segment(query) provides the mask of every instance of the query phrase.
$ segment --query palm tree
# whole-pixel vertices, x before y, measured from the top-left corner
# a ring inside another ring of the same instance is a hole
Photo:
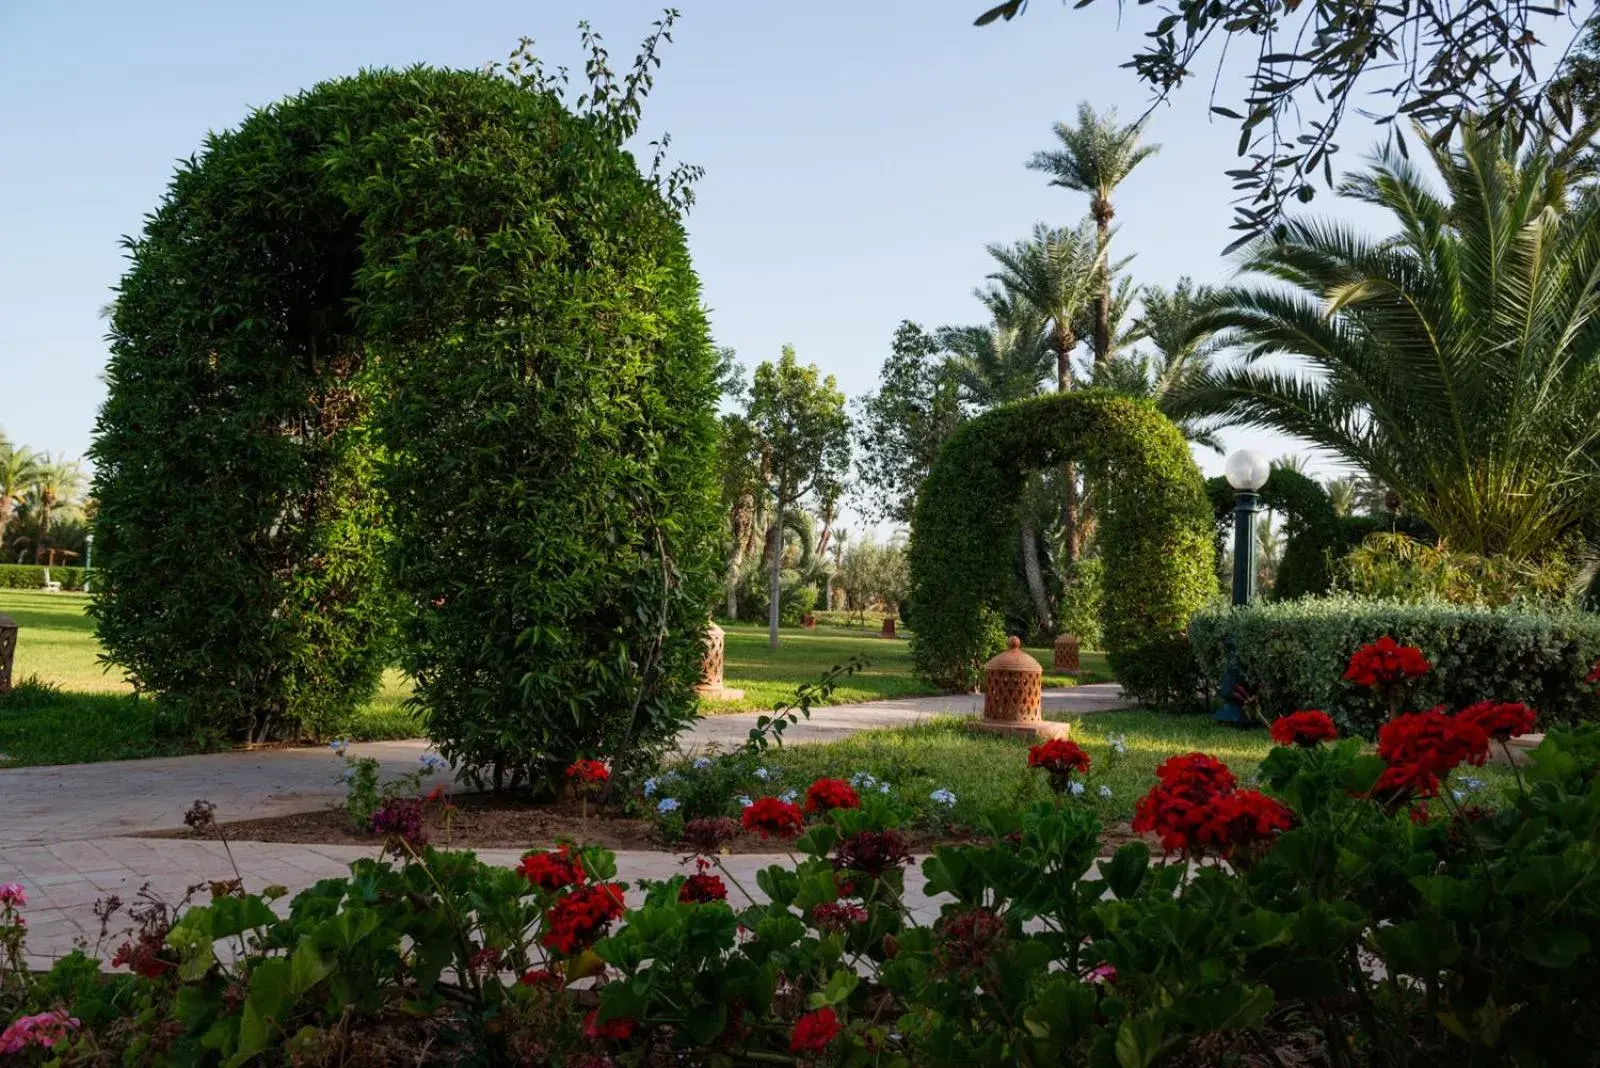
[[[1010,245],[990,244],[986,249],[1000,267],[989,277],[999,285],[980,292],[979,297],[997,314],[1017,322],[1029,308],[1048,328],[1048,337],[1057,359],[1057,391],[1066,392],[1072,387],[1071,357],[1078,344],[1076,326],[1084,309],[1090,305],[1100,281],[1099,273],[1104,264],[1104,248],[1088,221],[1075,228],[1053,229],[1041,223],[1036,225],[1031,239]]]
[[[1060,147],[1035,153],[1027,167],[1052,175],[1050,184],[1090,193],[1090,213],[1096,225],[1102,252],[1109,247],[1115,210],[1111,199],[1114,190],[1138,164],[1159,151],[1160,145],[1139,143],[1142,123],[1118,126],[1114,109],[1098,116],[1087,102],[1079,104],[1076,127],[1059,122],[1053,127]],[[1112,273],[1108,271],[1101,275],[1095,301],[1096,326],[1092,337],[1096,363],[1106,363],[1112,356],[1113,341],[1110,312]]]
[[[1568,537],[1600,534],[1600,207],[1600,186],[1573,187],[1546,144],[1536,142],[1518,155],[1509,138],[1467,127],[1456,143],[1427,146],[1444,188],[1439,194],[1409,160],[1386,151],[1366,173],[1346,180],[1342,193],[1391,212],[1399,232],[1377,242],[1334,220],[1291,220],[1249,251],[1244,266],[1279,284],[1233,288],[1202,326],[1228,330],[1244,350],[1240,365],[1203,375],[1184,399],[1183,411],[1292,434],[1328,451],[1390,488],[1407,509],[1464,552],[1534,559],[1552,552]],[[1286,355],[1299,365],[1271,369],[1262,360]]]
[[[40,458],[26,447],[0,440],[0,546],[3,546],[7,528],[16,514],[16,509],[24,494],[37,481]]]
[[[1324,486],[1335,515],[1343,517],[1355,514],[1358,496],[1357,487],[1357,476],[1350,475],[1328,480]]]
[[[1154,352],[1117,352],[1108,363],[1095,367],[1094,383],[1133,396],[1149,399],[1176,423],[1187,440],[1219,452],[1223,451],[1214,423],[1182,414],[1178,403],[1195,380],[1211,369],[1215,354],[1224,346],[1209,332],[1196,330],[1200,316],[1209,313],[1217,301],[1217,291],[1183,276],[1170,292],[1158,286],[1146,286],[1140,295],[1142,311],[1123,336],[1131,342],[1148,342]]]
[[[35,552],[36,559],[45,550],[50,522],[54,512],[75,502],[83,490],[85,479],[78,461],[55,459],[46,454],[35,468],[29,495],[31,506],[37,516],[38,524]]]

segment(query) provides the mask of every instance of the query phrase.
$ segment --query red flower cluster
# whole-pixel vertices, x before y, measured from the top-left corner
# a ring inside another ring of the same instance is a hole
[[[1432,666],[1418,647],[1397,644],[1391,636],[1383,635],[1376,642],[1361,646],[1350,658],[1344,679],[1359,686],[1370,687],[1393,684],[1426,674],[1432,670]]]
[[[542,942],[546,947],[563,954],[572,954],[586,948],[604,934],[610,923],[622,916],[624,885],[615,883],[597,883],[577,888],[557,900],[548,913]]]
[[[1537,712],[1521,703],[1498,703],[1490,701],[1481,701],[1462,709],[1457,715],[1458,719],[1474,723],[1494,740],[1505,741],[1514,736],[1530,733],[1535,729]]]
[[[1270,734],[1273,741],[1284,746],[1314,747],[1322,741],[1331,741],[1337,738],[1337,730],[1331,718],[1326,713],[1319,710],[1300,710],[1279,718],[1271,725]]]
[[[811,910],[810,917],[812,924],[820,930],[837,932],[867,921],[868,915],[863,906],[842,902],[829,902],[814,906]]]
[[[739,833],[739,825],[728,817],[694,818],[686,823],[682,834],[683,840],[699,853],[706,854],[717,854],[724,845],[737,837]]]
[[[1090,766],[1090,758],[1084,750],[1074,742],[1066,739],[1055,739],[1029,748],[1028,768],[1043,768],[1052,772],[1061,771],[1065,772],[1076,771],[1086,773]]]
[[[415,798],[391,797],[384,800],[380,806],[370,815],[370,828],[374,834],[395,837],[413,846],[420,846],[426,844],[428,837],[424,827],[422,802]]]
[[[1425,712],[1400,715],[1381,727],[1378,738],[1378,753],[1388,766],[1373,787],[1373,795],[1397,804],[1415,797],[1425,798],[1437,795],[1440,778],[1462,763],[1482,765],[1488,756],[1489,732],[1474,719],[1446,715],[1439,707]]]
[[[860,798],[852,786],[844,780],[835,778],[820,778],[811,784],[807,791],[805,801],[805,812],[810,813],[821,813],[837,808],[855,809],[860,807]]]
[[[564,987],[564,983],[560,976],[545,968],[531,969],[523,973],[519,980],[520,984],[532,987],[553,990],[559,990]]]
[[[765,838],[775,837],[788,838],[797,836],[804,829],[804,815],[796,805],[771,796],[758,798],[741,813],[741,824],[746,830],[757,831]]]
[[[934,973],[971,978],[987,972],[995,957],[1004,947],[1009,939],[1005,920],[986,908],[972,908],[945,913],[934,925]]]
[[[569,765],[565,771],[566,778],[581,790],[592,790],[605,785],[609,781],[610,772],[602,762],[589,759],[581,759]]]
[[[124,941],[110,961],[112,967],[126,966],[137,975],[149,979],[159,978],[175,966],[165,948],[166,929],[154,931],[141,931],[136,941]]]
[[[1231,771],[1219,761],[1200,752],[1171,758],[1157,769],[1158,783],[1137,803],[1132,828],[1139,833],[1157,833],[1165,850],[1200,856],[1208,852],[1232,857],[1241,849],[1270,839],[1274,834],[1292,826],[1292,812],[1276,800],[1254,790],[1238,791]]]
[[[689,876],[680,890],[679,901],[686,903],[706,903],[726,900],[728,892],[724,881],[717,875],[702,872]]]
[[[627,1017],[615,1017],[603,1023],[598,1022],[598,1009],[589,1011],[582,1028],[584,1036],[592,1041],[607,1039],[620,1041],[629,1038],[637,1026],[636,1021]]]
[[[909,846],[904,836],[893,828],[881,831],[863,830],[841,840],[836,847],[834,865],[836,869],[860,873],[875,879],[892,869],[900,867],[912,860]]]
[[[841,1029],[836,1013],[830,1008],[824,1008],[804,1015],[797,1020],[791,1036],[791,1053],[823,1052],[839,1033]]]
[[[562,845],[558,849],[527,854],[523,857],[517,870],[534,886],[546,892],[556,892],[572,886],[582,885],[586,877],[580,857],[573,853],[569,845]]]

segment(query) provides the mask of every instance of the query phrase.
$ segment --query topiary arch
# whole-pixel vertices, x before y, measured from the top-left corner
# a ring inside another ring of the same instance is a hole
[[[489,74],[416,69],[339,79],[256,113],[183,166],[137,240],[114,309],[108,398],[97,431],[95,616],[110,659],[195,726],[246,739],[337,729],[399,652],[446,756],[509,784],[583,754],[631,754],[669,738],[692,710],[708,605],[715,590],[714,361],[679,218],[598,116],[571,114],[554,93]]]
[[[1331,586],[1333,565],[1347,548],[1341,525],[1326,489],[1312,477],[1289,468],[1274,467],[1259,493],[1261,506],[1284,515],[1286,543],[1272,594],[1276,600],[1325,593]],[[1233,519],[1236,493],[1220,475],[1207,480],[1205,487],[1213,509],[1219,559]]]
[[[1215,591],[1211,518],[1200,475],[1179,430],[1150,404],[1100,390],[1037,398],[996,409],[962,425],[944,447],[923,486],[914,512],[910,545],[912,650],[919,672],[940,686],[969,690],[978,680],[982,663],[1003,646],[1001,615],[1018,541],[1018,501],[1026,473],[1075,459],[1106,489],[1099,516],[1101,553],[1105,569],[1104,637],[1113,670],[1131,697],[1155,703],[1181,703],[1195,696],[1195,676],[1185,637],[1187,621]]]

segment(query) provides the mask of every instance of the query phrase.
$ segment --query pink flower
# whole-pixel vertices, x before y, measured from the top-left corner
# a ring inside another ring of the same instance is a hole
[[[19,1053],[32,1046],[48,1049],[70,1038],[70,1032],[80,1029],[80,1021],[76,1018],[67,1016],[64,1011],[56,1011],[18,1018],[0,1034],[0,1053],[12,1054]]]
[[[1101,984],[1114,983],[1117,978],[1117,971],[1114,965],[1107,963],[1102,963],[1091,970],[1088,974],[1087,978],[1090,983]]]
[[[23,887],[16,883],[0,884],[0,906],[11,907],[20,907],[27,905],[27,897]]]

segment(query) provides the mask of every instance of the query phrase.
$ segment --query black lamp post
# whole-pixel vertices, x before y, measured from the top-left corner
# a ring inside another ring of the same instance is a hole
[[[92,555],[94,536],[92,531],[85,536],[86,548],[83,589],[86,594],[91,591]]]
[[[1225,477],[1236,493],[1234,530],[1235,538],[1233,561],[1232,603],[1236,607],[1246,606],[1254,599],[1256,587],[1257,560],[1254,524],[1259,505],[1258,492],[1270,476],[1270,463],[1259,453],[1247,449],[1234,452],[1225,463]],[[1229,666],[1220,684],[1222,704],[1214,716],[1217,721],[1242,725],[1245,721],[1244,709],[1235,696],[1244,679],[1239,668],[1237,652],[1229,638]]]

